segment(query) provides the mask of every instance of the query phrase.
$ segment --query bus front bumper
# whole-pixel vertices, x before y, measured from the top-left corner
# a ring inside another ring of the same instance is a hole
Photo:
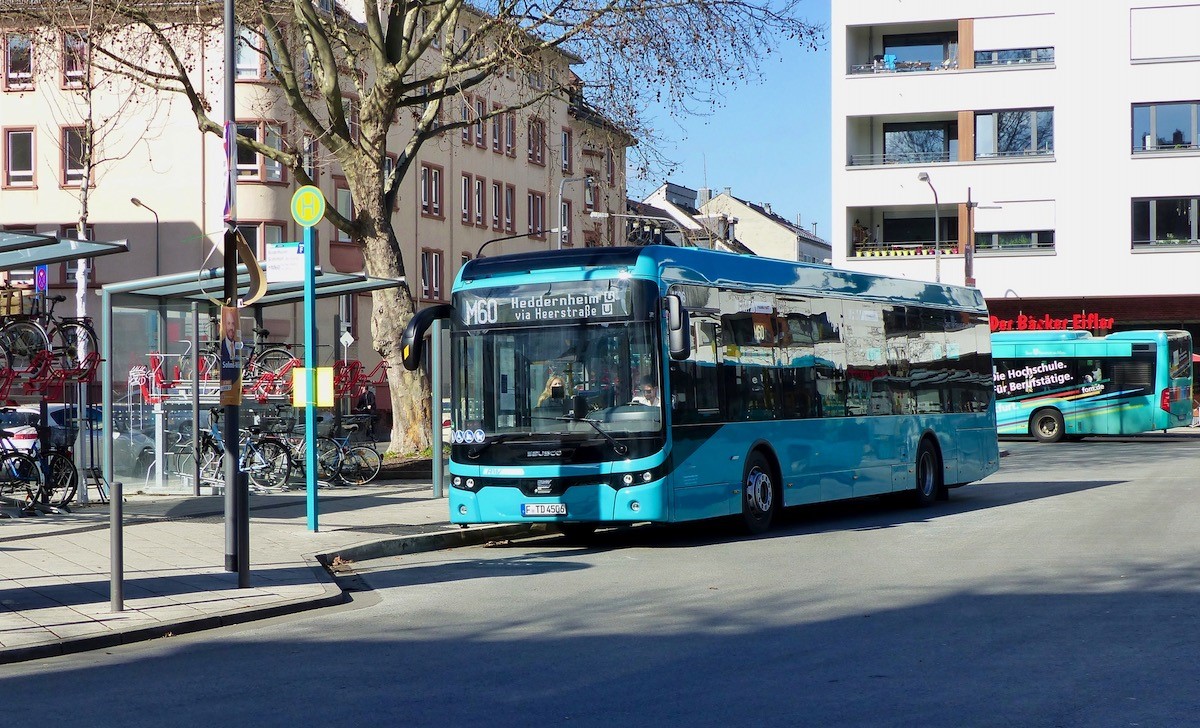
[[[516,487],[486,487],[473,491],[449,487],[450,522],[455,523],[545,523],[576,522],[627,522],[666,521],[668,516],[664,480],[657,481],[615,489],[605,484],[572,486],[560,495],[543,497],[525,495]]]

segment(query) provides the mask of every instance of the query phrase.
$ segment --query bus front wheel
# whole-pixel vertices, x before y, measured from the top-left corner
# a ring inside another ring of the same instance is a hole
[[[779,499],[773,476],[773,470],[767,457],[758,451],[753,451],[747,458],[743,481],[742,514],[744,524],[748,532],[757,535],[768,530],[775,515],[779,508]]]
[[[1064,420],[1060,412],[1054,409],[1043,409],[1034,413],[1030,422],[1030,432],[1037,441],[1043,443],[1055,443],[1063,439],[1065,432]]]

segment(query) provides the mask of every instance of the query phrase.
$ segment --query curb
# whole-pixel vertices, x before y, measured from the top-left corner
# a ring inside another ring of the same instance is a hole
[[[486,526],[374,540],[325,553],[304,555],[304,560],[313,573],[316,583],[323,585],[324,594],[316,597],[304,597],[273,604],[172,621],[99,635],[54,640],[32,645],[0,649],[0,665],[22,662],[90,651],[257,621],[342,604],[349,601],[349,594],[339,585],[330,565],[336,556],[356,562],[409,553],[425,552],[486,543],[497,538],[514,538],[549,533],[545,523],[529,524]]]

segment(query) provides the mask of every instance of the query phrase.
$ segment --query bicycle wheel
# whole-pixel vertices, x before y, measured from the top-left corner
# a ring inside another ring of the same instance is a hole
[[[340,470],[340,463],[344,453],[336,441],[331,438],[319,435],[316,440],[318,471],[318,476],[327,480],[333,480],[337,477]]]
[[[290,475],[291,465],[287,450],[283,445],[273,439],[264,439],[249,444],[244,455],[244,465],[251,479],[256,485],[266,488],[278,488],[287,484]]]
[[[65,505],[71,501],[77,491],[79,480],[79,474],[72,459],[64,453],[54,451],[49,453],[46,460],[46,483],[45,487],[51,504],[57,506]]]
[[[219,483],[224,481],[224,452],[218,449],[208,448],[203,448],[200,454],[200,476],[201,482],[210,484]]]
[[[265,349],[253,357],[249,363],[249,373],[253,379],[259,377],[266,372],[273,372],[278,373],[293,357],[292,352],[285,347],[273,346]]]
[[[381,466],[381,459],[379,455],[374,449],[364,446],[355,446],[348,449],[343,456],[339,468],[339,476],[346,482],[353,485],[363,485],[374,479],[379,473]]]
[[[0,344],[8,353],[11,358],[11,365],[13,369],[19,371],[31,369],[35,358],[39,352],[50,350],[50,343],[46,333],[41,327],[30,321],[13,321],[0,329]]]
[[[13,452],[0,453],[0,493],[14,500],[23,508],[28,507],[40,499],[42,492],[43,479],[37,462],[26,454]]]
[[[73,370],[79,368],[83,360],[80,356],[81,346],[84,354],[97,351],[97,338],[91,327],[81,321],[66,321],[56,325],[52,334],[55,355],[63,370]]]

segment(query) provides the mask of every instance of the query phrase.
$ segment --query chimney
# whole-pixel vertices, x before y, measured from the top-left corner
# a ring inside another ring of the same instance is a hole
[[[724,194],[729,195],[727,196],[732,196],[731,189],[731,187],[725,187],[724,190]]]
[[[767,215],[773,215],[771,204],[767,202],[762,202],[762,206],[765,211]]]
[[[698,192],[698,207],[702,207],[712,199],[712,193],[710,188],[706,187],[701,187]]]

